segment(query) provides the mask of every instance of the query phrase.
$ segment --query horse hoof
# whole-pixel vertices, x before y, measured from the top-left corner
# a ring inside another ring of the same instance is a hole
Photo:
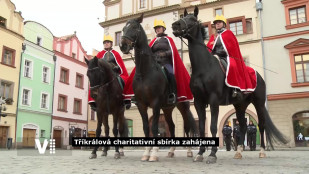
[[[101,156],[107,156],[107,152],[103,152]]]
[[[196,156],[193,161],[196,162],[202,162],[204,158],[203,157],[202,155],[196,155]]]
[[[120,152],[120,156],[124,156],[124,152]]]
[[[158,157],[156,156],[152,156],[149,158],[149,162],[157,162],[158,161]]]
[[[143,161],[148,161],[150,157],[151,156],[143,156],[141,159],[141,161],[145,162]]]
[[[259,153],[259,158],[265,158],[266,156],[266,154],[264,153]]]
[[[206,164],[212,164],[216,163],[217,159],[217,157],[212,156],[208,156],[206,162]]]
[[[234,159],[242,159],[242,157],[241,153],[237,152],[236,153],[234,157]]]
[[[91,157],[90,155],[89,159],[93,159],[97,158],[97,154],[91,154]]]
[[[116,159],[120,159],[120,153],[115,153],[114,158]]]
[[[187,152],[187,157],[193,157],[193,152]]]
[[[168,152],[168,156],[166,157],[171,158],[175,157],[174,156],[174,153],[172,152]]]

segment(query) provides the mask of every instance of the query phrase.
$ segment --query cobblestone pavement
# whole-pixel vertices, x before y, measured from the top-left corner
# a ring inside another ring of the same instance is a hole
[[[186,157],[186,151],[182,150],[175,150],[175,158],[166,158],[168,151],[164,150],[160,150],[159,155],[159,162],[141,162],[140,159],[143,153],[141,150],[125,150],[125,156],[117,160],[113,158],[114,151],[109,151],[107,157],[101,157],[101,152],[98,152],[98,158],[90,160],[89,158],[91,151],[87,150],[73,150],[70,156],[24,156],[18,155],[17,151],[28,151],[26,150],[9,150],[0,149],[0,174],[10,174],[14,173],[23,174],[38,173],[36,174],[49,173],[58,173],[65,174],[74,173],[89,174],[102,173],[106,174],[113,173],[117,174],[122,173],[162,173],[166,174],[191,173],[217,173],[221,174],[240,173],[249,173],[266,174],[285,173],[289,174],[294,173],[309,173],[309,151],[294,151],[290,150],[278,151],[266,151],[267,158],[262,159],[258,158],[259,151],[246,151],[242,153],[243,159],[239,160],[233,159],[235,152],[233,151],[227,152],[223,150],[218,151],[217,154],[218,159],[216,164],[207,164],[205,162],[193,162],[192,158]],[[57,155],[66,151],[64,150],[56,150]],[[206,151],[204,158],[208,155],[210,151]],[[197,151],[193,150],[195,156]]]

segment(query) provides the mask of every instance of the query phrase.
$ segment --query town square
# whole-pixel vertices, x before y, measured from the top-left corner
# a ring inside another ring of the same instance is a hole
[[[0,0],[0,165],[0,173],[223,173],[308,173],[309,129],[309,0],[135,0],[49,1]]]

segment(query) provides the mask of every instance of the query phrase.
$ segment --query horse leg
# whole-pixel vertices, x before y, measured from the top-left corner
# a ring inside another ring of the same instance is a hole
[[[158,136],[158,127],[160,112],[160,108],[159,101],[157,101],[153,108],[153,113],[152,130],[153,136],[156,137]],[[150,156],[149,160],[150,162],[154,162],[158,161],[158,153],[159,147],[153,147],[153,150]]]
[[[126,120],[124,116],[124,110],[120,112],[118,120],[119,130],[120,137],[128,137],[128,126]],[[120,156],[124,156],[123,147],[124,146],[119,146],[119,152]]]
[[[206,116],[206,112],[205,107],[206,109],[206,103],[201,101],[200,99],[196,99],[194,103],[199,119],[199,127],[200,137],[205,137],[205,126]],[[202,162],[203,160],[203,154],[205,151],[205,146],[201,146],[198,153],[195,157],[193,161],[196,162]]]
[[[108,118],[108,114],[103,117],[103,122],[105,133],[105,137],[109,137],[109,131]],[[103,151],[101,156],[107,156],[107,152],[109,148],[108,146],[104,146]]]
[[[177,105],[177,107],[181,114],[183,118],[184,124],[184,130],[187,137],[189,137],[190,130],[192,132],[190,133],[196,134],[196,127],[194,118],[191,111],[190,110],[190,103],[188,102],[179,102]],[[190,146],[189,145],[187,153],[187,157],[193,157],[193,152],[191,151],[192,147]]]
[[[118,114],[114,114],[113,117],[113,134],[116,139],[118,136],[118,130],[117,126],[118,122],[118,118],[119,114],[117,113]],[[119,159],[120,158],[119,147],[120,146],[115,146],[115,153],[114,157],[115,159]]]
[[[172,114],[173,108],[169,108],[167,109],[163,109],[165,120],[167,123],[169,128],[170,134],[171,132],[171,137],[174,138],[175,136],[175,124],[173,122],[172,118]],[[169,150],[168,155],[167,157],[169,158],[173,158],[174,156],[174,152],[176,148],[177,147],[172,146],[171,148],[170,146],[170,152]]]
[[[258,118],[258,123],[261,139],[261,146],[260,144],[261,149],[259,154],[259,158],[264,158],[266,157],[265,150],[264,132],[265,130],[265,114],[267,114],[267,109],[266,111],[265,105],[260,105],[254,104],[255,107],[257,112]]]
[[[98,119],[96,133],[96,137],[100,137],[102,131],[101,128],[102,124],[102,120],[101,113],[97,113],[98,117],[97,117]],[[99,147],[100,146],[96,146],[93,150],[90,157],[88,158],[91,159],[97,158],[97,154],[96,153]]]
[[[141,103],[140,102],[137,106],[142,118],[143,125],[143,129],[145,136],[145,137],[149,137],[149,130],[148,115],[147,110],[148,108],[144,105]],[[150,153],[151,147],[145,147],[145,150],[141,159],[141,161],[148,161],[150,157]]]
[[[210,105],[211,113],[211,123],[210,128],[212,136],[212,137],[216,137],[217,131],[218,116],[219,110],[219,105]],[[217,158],[216,155],[217,150],[217,146],[212,146],[210,155],[207,158],[206,163],[209,164],[216,163]]]
[[[245,136],[247,128],[247,126],[245,118],[245,112],[249,103],[245,102],[241,102],[243,103],[234,104],[234,108],[235,106],[237,120],[239,121],[240,133],[241,131],[240,143],[238,144],[237,151],[234,157],[236,159],[241,159],[242,157],[241,152],[243,151],[244,145]]]

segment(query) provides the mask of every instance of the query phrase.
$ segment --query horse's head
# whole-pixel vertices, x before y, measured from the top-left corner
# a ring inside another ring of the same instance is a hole
[[[140,33],[140,32],[142,29],[141,25],[140,24],[143,20],[143,13],[141,16],[135,19],[128,20],[122,31],[123,31],[123,36],[122,34],[121,42],[119,46],[121,50],[124,54],[128,54],[130,50],[132,50],[136,44],[138,40]]]
[[[192,39],[196,36],[198,35],[200,23],[197,18],[199,11],[197,6],[195,6],[194,13],[195,14],[188,14],[187,10],[185,8],[184,13],[184,17],[180,19],[172,24],[173,34],[177,37],[182,37],[188,39]],[[206,33],[202,33],[204,38],[204,34]],[[202,32],[204,32],[203,29],[202,27]]]
[[[102,86],[107,80],[106,79],[107,74],[108,76],[106,69],[111,69],[111,66],[106,61],[102,59],[98,59],[97,57],[92,58],[94,59],[89,60],[85,58],[85,62],[87,63],[88,67],[87,74],[90,84],[90,94],[92,98],[96,99],[96,98],[98,94],[98,88]]]

